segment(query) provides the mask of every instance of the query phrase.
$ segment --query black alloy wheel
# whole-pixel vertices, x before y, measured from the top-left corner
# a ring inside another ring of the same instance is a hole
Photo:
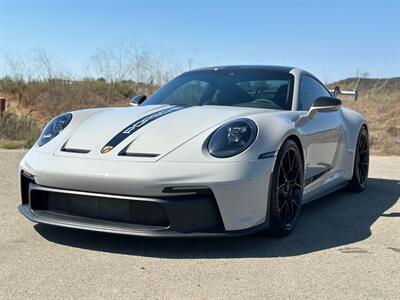
[[[274,235],[281,236],[287,236],[294,228],[300,212],[303,194],[304,178],[304,170],[303,163],[300,151],[297,145],[294,141],[289,139],[282,146],[278,154],[272,179],[270,205],[270,227],[268,231]]]
[[[354,163],[353,176],[348,186],[349,190],[353,192],[360,192],[364,190],[367,182],[369,166],[369,148],[368,133],[367,129],[363,126],[360,131],[358,137],[355,153]]]

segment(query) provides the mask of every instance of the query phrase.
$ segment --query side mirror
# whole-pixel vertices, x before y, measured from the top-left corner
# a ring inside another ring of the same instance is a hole
[[[313,104],[312,107],[319,107],[338,106],[342,105],[342,101],[340,99],[333,97],[320,97],[316,99]]]
[[[138,106],[144,102],[147,98],[146,95],[139,95],[132,97],[130,100],[130,105],[133,106]]]
[[[311,117],[313,117],[317,111],[333,111],[337,110],[338,107],[342,105],[342,101],[340,99],[333,97],[323,96],[316,99],[310,109],[308,115]]]

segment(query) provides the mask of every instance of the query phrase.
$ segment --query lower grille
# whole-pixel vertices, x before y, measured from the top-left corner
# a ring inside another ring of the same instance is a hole
[[[21,171],[21,190],[22,204],[19,209],[24,215],[35,222],[91,230],[150,236],[155,235],[173,236],[185,233],[196,234],[210,233],[214,234],[226,232],[223,223],[216,200],[211,190],[206,187],[195,187],[177,188],[169,187],[164,189],[165,196],[149,197],[142,197],[105,194],[67,190],[37,185],[33,176]]]
[[[159,203],[147,201],[136,201],[121,199],[103,197],[63,193],[40,190],[31,190],[31,196],[30,203],[32,211],[47,211],[77,217],[81,217],[114,222],[154,226],[169,227],[169,221],[164,209]]]

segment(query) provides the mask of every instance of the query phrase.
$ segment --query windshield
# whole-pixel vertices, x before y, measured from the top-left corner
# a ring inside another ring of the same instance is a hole
[[[287,72],[264,70],[265,69],[248,70],[250,69],[242,70],[217,69],[211,70],[202,70],[185,73],[177,77],[162,87],[144,102],[143,105],[164,104],[189,106],[208,105],[236,106],[262,108],[285,110],[290,110],[292,101],[291,96],[293,76]]]

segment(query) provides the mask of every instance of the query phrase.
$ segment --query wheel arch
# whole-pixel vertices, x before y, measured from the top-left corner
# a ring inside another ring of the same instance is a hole
[[[302,161],[304,167],[305,161],[304,152],[304,148],[302,143],[300,139],[297,135],[293,134],[290,134],[285,140],[285,141],[290,139],[294,141],[298,147],[300,151]]]
[[[282,146],[285,142],[286,141],[290,139],[294,141],[298,147],[300,151],[301,157],[303,164],[304,169],[305,167],[305,162],[306,158],[305,147],[301,139],[298,134],[294,131],[290,131],[285,134],[280,143],[276,149],[276,154],[278,153]]]
[[[368,133],[369,133],[369,129],[367,124],[368,123],[364,122],[361,124],[360,131],[362,127],[365,127]]]

